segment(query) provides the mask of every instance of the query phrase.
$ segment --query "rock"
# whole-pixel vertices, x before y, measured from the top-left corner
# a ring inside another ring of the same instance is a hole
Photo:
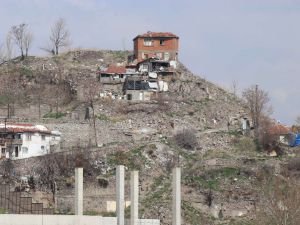
[[[277,157],[277,154],[275,150],[271,151],[271,153],[270,151],[269,156],[273,157]]]

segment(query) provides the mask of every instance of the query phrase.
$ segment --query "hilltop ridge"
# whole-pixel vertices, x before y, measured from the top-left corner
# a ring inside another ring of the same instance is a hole
[[[169,84],[169,91],[160,94],[151,101],[133,101],[96,97],[93,105],[96,118],[97,146],[94,145],[94,133],[92,119],[86,119],[89,104],[81,96],[81,86],[87,81],[98,82],[97,71],[111,64],[124,64],[128,52],[118,51],[91,51],[79,50],[52,57],[29,57],[23,61],[16,60],[0,66],[0,80],[18,89],[18,94],[14,100],[14,115],[10,121],[29,122],[44,125],[51,130],[59,130],[62,134],[61,154],[66,154],[78,148],[87,152],[83,158],[88,162],[85,169],[89,175],[86,191],[98,193],[97,179],[105,177],[109,186],[102,191],[108,195],[108,190],[114,190],[113,167],[118,164],[123,164],[128,168],[140,169],[141,178],[141,197],[142,217],[148,218],[157,215],[163,224],[169,224],[170,182],[168,175],[171,167],[177,165],[183,167],[183,207],[186,224],[193,224],[200,218],[206,218],[219,213],[221,204],[229,210],[222,212],[226,218],[231,218],[235,211],[242,211],[251,206],[251,202],[243,198],[238,205],[224,199],[223,190],[232,190],[230,182],[235,176],[240,177],[252,170],[243,166],[244,159],[237,154],[246,142],[251,155],[256,155],[251,140],[241,135],[240,119],[245,117],[246,113],[240,100],[230,93],[189,71],[183,64],[179,63]],[[58,209],[62,211],[72,208],[70,201],[63,196],[69,192],[70,186],[66,185],[66,178],[72,176],[72,170],[66,168],[63,176],[56,177],[60,191]],[[17,176],[29,176],[34,168],[26,166],[21,161],[15,164]],[[213,194],[216,208],[212,208],[205,202],[209,192]],[[37,158],[27,159],[27,165],[33,165],[37,171],[40,165]],[[91,204],[86,210],[100,213],[105,209]],[[7,112],[6,105],[2,103],[0,114],[4,117]],[[246,188],[251,180],[241,180],[241,184]],[[96,198],[107,199],[102,193]],[[25,103],[18,101],[26,97]],[[59,117],[54,113],[58,109]],[[221,176],[222,180],[215,180]],[[41,190],[43,185],[39,183]]]

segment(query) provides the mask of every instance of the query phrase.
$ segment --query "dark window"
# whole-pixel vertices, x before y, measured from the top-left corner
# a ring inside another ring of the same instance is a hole
[[[18,157],[19,151],[19,150],[18,146],[15,146],[15,157]]]
[[[127,100],[132,100],[132,94],[127,94]]]
[[[162,40],[161,38],[160,43],[161,46],[165,45],[165,40]]]
[[[149,38],[145,38],[144,41],[144,46],[152,46],[152,40]]]
[[[41,135],[41,139],[44,140],[45,140],[45,135]]]

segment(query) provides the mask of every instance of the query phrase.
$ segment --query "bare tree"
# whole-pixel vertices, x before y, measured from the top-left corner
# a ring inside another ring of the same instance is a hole
[[[31,46],[31,44],[33,40],[33,34],[30,32],[28,30],[24,38],[25,55],[27,58],[29,49]]]
[[[280,175],[276,177],[274,176],[264,181],[263,186],[261,190],[260,202],[258,206],[261,210],[256,213],[256,219],[254,224],[263,225],[267,224],[278,225],[296,225],[300,223],[300,197],[299,184],[293,179],[286,179]]]
[[[1,44],[0,45],[0,63],[2,63],[6,61],[9,61],[12,57],[13,53],[12,38],[10,33],[8,33],[8,35],[6,37],[6,42]]]
[[[70,35],[70,34],[66,26],[66,23],[64,19],[63,18],[59,18],[55,23],[51,29],[50,38],[51,45],[53,49],[50,49],[46,48],[48,52],[52,52],[56,55],[58,55],[59,51],[60,48],[68,46],[70,43],[70,39],[69,41]]]
[[[13,44],[12,42],[13,40],[10,32],[9,32],[6,37],[6,60],[8,61],[12,58],[14,53],[13,52]]]
[[[96,121],[95,106],[95,102],[97,99],[98,94],[100,91],[100,87],[101,89],[100,83],[97,82],[91,78],[85,81],[83,85],[83,93],[84,99],[88,106],[89,107],[92,109],[92,120],[94,135],[95,144],[97,147],[97,138]]]
[[[22,61],[27,55],[28,57],[28,51],[31,45],[33,39],[33,35],[32,34],[28,29],[28,25],[24,23],[16,26],[14,26],[12,27],[10,32],[11,36],[16,44],[20,51]]]
[[[243,96],[246,102],[246,106],[248,109],[250,114],[251,120],[252,118],[255,133],[255,137],[258,138],[259,135],[260,123],[264,116],[270,114],[272,110],[270,105],[269,104],[270,100],[268,94],[268,93],[263,90],[258,88],[258,85],[255,85],[248,88],[243,92]]]
[[[18,78],[12,79],[11,77],[7,76],[1,76],[0,85],[0,94],[1,98],[0,100],[0,104],[8,106],[7,107],[7,118],[10,118],[15,115],[15,104],[18,102],[23,101],[20,99],[24,99],[21,97],[25,97],[21,94],[21,86]]]
[[[175,134],[173,138],[176,144],[180,147],[190,150],[192,150],[196,148],[198,144],[198,142],[197,138],[195,134],[196,133],[195,130],[191,129],[184,129],[180,131],[179,131]]]

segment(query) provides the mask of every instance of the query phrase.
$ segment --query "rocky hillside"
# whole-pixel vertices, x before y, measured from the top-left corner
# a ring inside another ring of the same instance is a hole
[[[18,91],[13,93],[14,116],[13,120],[43,124],[52,129],[58,130],[63,133],[62,153],[56,153],[56,157],[45,156],[13,162],[13,179],[9,181],[16,184],[21,176],[32,176],[36,182],[36,190],[31,192],[37,199],[41,192],[45,194],[50,192],[50,186],[41,181],[40,168],[50,162],[57,169],[53,176],[58,186],[57,199],[57,212],[72,212],[72,202],[74,157],[79,155],[84,159],[85,175],[85,210],[87,214],[105,214],[105,201],[114,201],[114,169],[117,164],[123,164],[129,169],[139,169],[141,186],[141,218],[160,218],[163,224],[170,224],[171,195],[170,182],[170,172],[172,167],[179,166],[183,169],[182,174],[183,214],[184,224],[229,224],[232,218],[253,215],[257,202],[259,202],[257,181],[263,168],[279,174],[286,162],[268,158],[265,154],[256,151],[256,147],[252,139],[241,135],[239,121],[245,114],[241,102],[232,95],[219,87],[193,74],[181,64],[177,68],[176,73],[169,86],[169,92],[158,96],[155,100],[147,102],[131,102],[97,98],[94,105],[96,118],[96,141],[91,120],[85,120],[87,104],[81,97],[81,86],[87,79],[96,82],[96,70],[112,63],[123,63],[128,53],[119,51],[91,51],[81,50],[60,55],[62,56],[45,58],[31,57],[21,62],[16,60],[8,64],[2,64],[0,68],[1,92],[1,106],[0,115],[5,116],[7,112],[7,94],[11,88]],[[50,199],[46,204],[55,205]],[[54,114],[55,110],[59,111],[59,116]],[[3,178],[1,182],[9,182]],[[126,186],[127,193],[130,186]],[[102,204],[95,204],[96,200]],[[2,161],[2,166],[6,163]]]

